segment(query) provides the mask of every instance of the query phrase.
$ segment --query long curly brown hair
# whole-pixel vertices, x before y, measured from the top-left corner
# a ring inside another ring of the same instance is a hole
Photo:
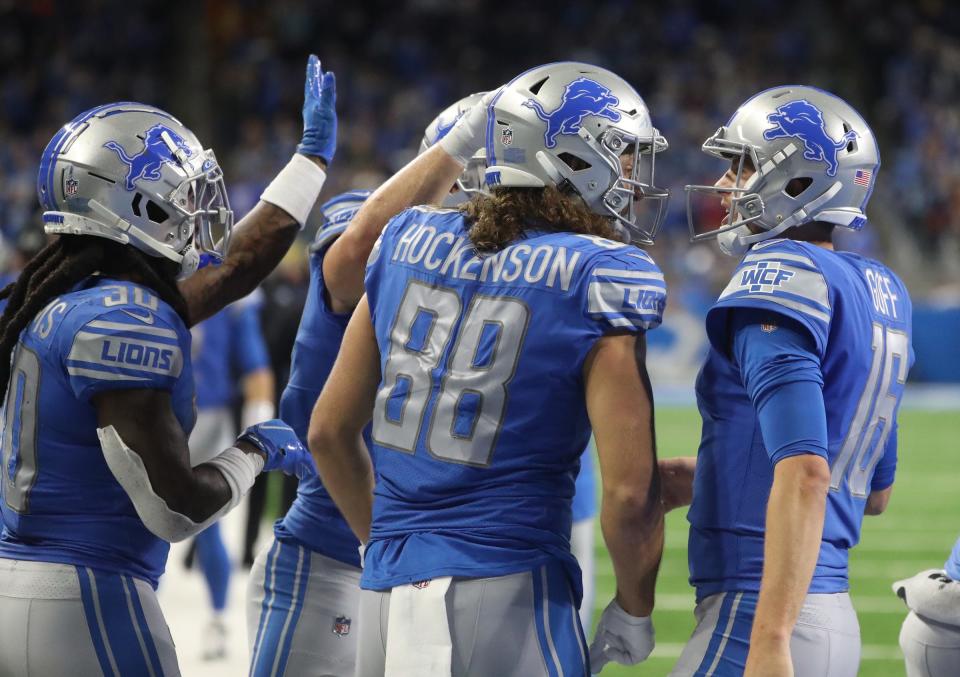
[[[592,212],[579,196],[561,193],[554,185],[543,188],[497,188],[489,195],[482,195],[462,206],[461,210],[471,224],[468,237],[479,252],[493,252],[501,250],[522,237],[529,230],[578,233],[617,240],[617,235],[608,218]]]

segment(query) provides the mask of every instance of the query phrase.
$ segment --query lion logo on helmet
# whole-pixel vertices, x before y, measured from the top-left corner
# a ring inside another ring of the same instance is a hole
[[[164,164],[181,165],[195,153],[184,138],[163,124],[157,124],[145,132],[143,150],[132,156],[128,155],[124,148],[115,141],[109,141],[103,146],[116,152],[120,160],[129,167],[124,184],[127,190],[134,190],[136,180],[158,181],[161,177],[160,171]],[[165,133],[174,148],[164,138]]]
[[[838,168],[838,152],[859,136],[853,129],[845,133],[841,140],[835,141],[826,131],[822,111],[809,101],[802,99],[786,103],[778,107],[775,112],[767,115],[767,122],[775,126],[762,132],[764,139],[769,140],[786,137],[794,137],[802,141],[805,147],[804,158],[809,160],[825,162],[827,166],[826,174],[832,177],[836,175]]]
[[[544,137],[546,148],[554,148],[557,143],[556,139],[559,134],[573,135],[577,134],[585,117],[590,116],[599,116],[617,123],[621,118],[621,114],[614,107],[619,104],[619,99],[604,85],[585,77],[581,77],[567,84],[560,105],[553,111],[547,112],[537,100],[531,98],[525,101],[522,105],[533,110],[541,120],[548,124]]]

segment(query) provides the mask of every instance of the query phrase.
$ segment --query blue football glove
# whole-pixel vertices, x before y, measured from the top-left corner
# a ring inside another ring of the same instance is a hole
[[[336,94],[335,74],[330,71],[323,73],[320,62],[316,55],[309,56],[306,72],[303,112],[304,128],[302,140],[297,147],[297,152],[304,155],[321,157],[329,166],[336,152],[337,120],[335,108]]]
[[[266,460],[263,468],[264,472],[278,469],[301,478],[316,474],[316,470],[309,452],[292,429],[280,419],[272,419],[246,428],[238,438],[238,441],[246,441],[252,444],[265,454]]]

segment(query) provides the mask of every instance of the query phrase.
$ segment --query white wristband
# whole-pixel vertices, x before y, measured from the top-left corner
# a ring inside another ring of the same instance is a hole
[[[277,175],[263,192],[260,199],[284,210],[303,227],[320,193],[327,174],[315,162],[300,154],[294,154],[291,160]]]
[[[244,403],[241,415],[241,427],[245,429],[255,424],[274,418],[274,406],[272,402],[268,400],[252,400]]]
[[[265,460],[260,453],[247,453],[235,447],[230,447],[206,463],[215,467],[220,471],[231,490],[232,497],[229,503],[222,509],[218,511],[218,515],[224,514],[236,507],[253,485],[264,466]]]

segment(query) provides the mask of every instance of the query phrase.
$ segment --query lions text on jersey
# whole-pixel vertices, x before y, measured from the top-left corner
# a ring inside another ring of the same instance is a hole
[[[377,474],[371,535],[366,551],[362,588],[380,590],[440,576],[491,577],[533,570],[544,564],[561,563],[579,603],[580,573],[569,549],[574,479],[590,434],[583,389],[583,364],[597,338],[613,332],[641,333],[660,324],[666,296],[664,278],[651,259],[639,249],[604,239],[561,232],[532,232],[499,252],[482,256],[472,246],[464,216],[457,211],[416,208],[401,213],[386,227],[368,265],[366,285],[372,321],[380,351],[382,380],[377,394],[372,429]]]
[[[809,593],[837,593],[848,589],[848,550],[858,542],[867,496],[892,485],[896,463],[896,416],[911,360],[911,303],[902,282],[884,265],[852,253],[831,251],[811,244],[786,240],[770,240],[752,248],[709,313],[706,325],[712,348],[697,381],[698,405],[704,422],[697,464],[693,503],[690,510],[689,565],[698,600],[721,591],[759,591],[762,570],[765,512],[777,457],[765,447],[756,409],[743,383],[740,367],[729,357],[733,314],[762,311],[770,317],[763,332],[776,332],[780,323],[812,337],[812,350],[819,359],[826,419],[826,458],[832,471],[822,542]]]
[[[151,291],[135,283],[92,277],[73,291],[54,299],[25,329],[16,348],[4,410],[2,505],[3,531],[0,540],[0,557],[69,564],[138,577],[156,586],[165,564],[169,544],[151,533],[141,521],[127,495],[106,464],[97,434],[97,413],[90,399],[98,393],[113,389],[156,389],[170,391],[175,415],[187,434],[195,421],[194,386],[190,355],[191,337],[180,316]]]

